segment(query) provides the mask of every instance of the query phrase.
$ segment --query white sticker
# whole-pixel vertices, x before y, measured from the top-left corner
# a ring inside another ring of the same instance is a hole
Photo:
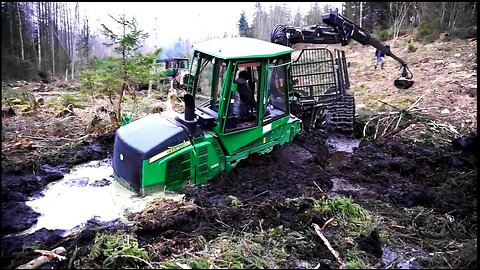
[[[270,131],[272,126],[272,123],[269,124],[265,126],[263,126],[263,134],[265,134],[265,133]]]

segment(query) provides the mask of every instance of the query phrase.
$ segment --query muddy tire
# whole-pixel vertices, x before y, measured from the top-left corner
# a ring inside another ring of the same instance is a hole
[[[333,103],[326,108],[322,112],[322,120],[320,124],[317,120],[316,126],[320,125],[320,128],[325,129],[329,132],[333,132],[338,133],[349,136],[353,135],[354,131],[355,102],[354,96],[350,94],[346,94],[339,100]]]

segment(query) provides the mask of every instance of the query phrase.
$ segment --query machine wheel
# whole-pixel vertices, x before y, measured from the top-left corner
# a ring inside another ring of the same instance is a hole
[[[349,136],[353,135],[354,129],[355,103],[354,96],[350,94],[346,94],[339,100],[327,106],[322,112],[322,121],[317,121],[316,126],[324,129]]]
[[[286,26],[281,24],[278,24],[272,29],[270,39],[271,37],[271,42],[274,43],[286,46],[290,46],[286,34]]]

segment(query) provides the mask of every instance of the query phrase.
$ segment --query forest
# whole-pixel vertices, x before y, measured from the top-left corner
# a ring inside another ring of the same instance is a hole
[[[3,2],[2,7],[2,79],[31,80],[40,73],[54,77],[74,79],[83,71],[94,57],[99,58],[115,56],[113,48],[102,45],[110,42],[107,36],[100,33],[92,33],[86,14],[80,14],[78,3],[44,2]],[[447,33],[452,37],[468,38],[476,35],[477,13],[475,2],[345,2],[340,12],[345,16],[376,36],[383,39],[397,38],[401,31],[415,31],[415,35],[419,40],[430,41],[436,40],[441,33]],[[238,25],[238,35],[268,40],[271,29],[277,24],[285,24],[297,26],[307,26],[321,23],[321,13],[330,11],[333,7],[327,3],[312,3],[311,10],[304,15],[299,10],[295,11],[284,5],[273,4],[267,9],[261,2],[251,4],[256,6],[253,19],[249,21],[244,12],[240,14]],[[172,48],[164,48],[165,51],[177,48],[184,55],[188,55],[191,42],[187,37],[180,37]],[[103,24],[110,24],[108,17]],[[153,53],[153,51],[143,53]]]

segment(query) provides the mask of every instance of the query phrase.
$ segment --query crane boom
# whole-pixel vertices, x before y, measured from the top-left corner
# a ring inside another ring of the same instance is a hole
[[[402,71],[400,79],[395,81],[395,87],[406,89],[413,85],[413,81],[409,81],[414,77],[409,69],[406,62],[397,56],[391,51],[389,46],[387,46],[373,36],[367,31],[345,17],[338,13],[338,8],[334,11],[322,15],[322,22],[329,26],[314,25],[306,27],[301,27],[289,26],[282,24],[277,25],[272,29],[271,36],[271,42],[291,47],[293,44],[300,43],[323,44],[340,44],[343,46],[348,45],[352,39],[363,45],[369,45],[384,53],[387,56],[391,57],[400,63]]]

